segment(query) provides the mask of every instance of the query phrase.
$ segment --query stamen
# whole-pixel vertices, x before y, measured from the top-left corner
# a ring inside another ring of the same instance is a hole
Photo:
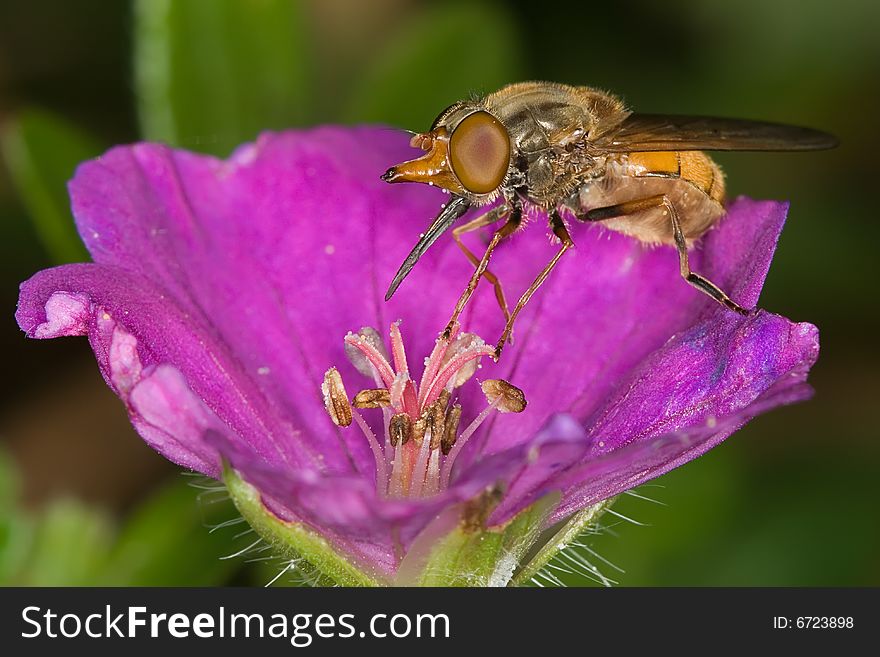
[[[392,416],[389,423],[389,441],[393,447],[406,444],[413,435],[413,424],[409,415],[405,413],[399,413]]]
[[[394,448],[391,444],[390,433],[390,421],[393,414],[393,409],[389,407],[382,409],[382,418],[383,418],[385,454],[386,463],[391,464],[394,458]]]
[[[492,379],[482,382],[481,386],[489,404],[471,423],[454,444],[444,462],[441,474],[441,488],[447,487],[455,459],[469,439],[493,409],[497,409],[501,412],[511,412],[518,413],[523,411],[527,405],[527,401],[522,390],[501,379]]]
[[[425,479],[425,486],[423,489],[422,493],[425,497],[433,495],[439,492],[439,472],[440,468],[439,463],[439,452],[436,450],[432,451],[428,465],[428,470]]]
[[[462,333],[455,338],[443,360],[442,366],[446,365],[452,357],[473,347],[478,347],[484,343],[480,337],[472,333]],[[477,368],[478,362],[474,360],[467,363],[458,370],[453,378],[453,388],[459,387],[469,380],[474,374]]]
[[[357,393],[353,400],[353,406],[359,409],[374,408],[383,408],[391,405],[390,392],[383,387],[378,389],[369,389],[363,390]]]
[[[331,367],[325,374],[322,386],[322,391],[325,408],[336,426],[347,427],[352,423],[352,410],[343,383],[341,376],[335,367]]]
[[[430,445],[433,441],[433,437],[427,440],[423,440],[412,472],[412,479],[409,493],[410,497],[420,497],[426,476],[427,464],[432,450]],[[426,433],[426,438],[430,435]]]
[[[412,426],[412,438],[416,445],[421,445],[426,434],[427,426],[425,418],[421,416]]]
[[[444,462],[441,473],[440,482],[441,489],[448,487],[452,466],[461,450],[471,436],[479,427],[486,418],[496,407],[500,399],[500,396],[479,413],[454,444]]]
[[[399,326],[399,322],[393,322],[390,331],[394,367],[397,372],[404,372],[409,373],[408,364],[402,337]]]
[[[403,449],[399,448],[395,452],[395,457],[393,462],[391,480],[389,488],[389,497],[400,498],[404,496],[404,476]]]
[[[520,389],[501,379],[488,380],[480,384],[488,403],[459,436],[463,408],[457,403],[450,405],[452,391],[475,375],[480,357],[494,354],[493,349],[474,334],[460,333],[456,324],[449,339],[437,339],[418,386],[410,374],[399,321],[390,328],[391,355],[385,348],[375,330],[366,328],[345,338],[346,352],[356,368],[376,381],[376,387],[360,390],[350,404],[339,372],[333,367],[326,373],[322,387],[325,406],[335,424],[345,427],[355,421],[368,441],[376,463],[376,486],[380,495],[398,498],[432,496],[448,486],[454,462],[464,446],[492,411],[520,412],[526,408],[525,396]],[[382,443],[360,413],[356,409],[381,409],[384,438]]]
[[[353,346],[364,355],[377,371],[383,382],[386,386],[390,388],[394,380],[395,376],[394,372],[384,355],[374,346],[370,340],[360,335],[350,334],[345,337],[346,344]]]
[[[494,349],[480,340],[479,343],[475,343],[451,358],[441,370],[437,374],[424,398],[426,402],[429,402],[437,397],[439,393],[456,373],[466,364],[483,356],[494,354]]]
[[[447,390],[443,389],[438,397],[437,403],[438,401],[441,406],[444,414],[449,403],[451,397],[451,393]]]
[[[419,403],[422,406],[425,402],[425,396],[432,382],[443,363],[443,359],[449,346],[449,341],[442,338],[438,338],[433,349],[431,354],[427,360],[425,369],[419,385],[420,392]]]
[[[346,341],[344,344],[345,353],[348,359],[362,375],[369,377],[375,377],[376,371],[371,363],[358,348]],[[380,334],[376,329],[367,326],[360,329],[357,333],[362,339],[372,345],[377,352],[383,357],[386,362],[390,360],[387,350]]]
[[[378,492],[383,496],[387,496],[387,489],[388,481],[386,460],[375,434],[360,414],[355,410],[352,416],[366,437],[373,453],[376,466],[376,484]]]
[[[515,386],[501,379],[490,379],[482,382],[481,387],[489,402],[493,402],[497,399],[499,400],[498,407],[499,412],[506,413],[517,413],[521,412],[526,408],[527,404],[523,391]]]
[[[426,408],[424,415],[428,429],[430,432],[430,446],[432,450],[439,449],[445,429],[445,419],[450,393],[444,389],[438,399]]]
[[[455,443],[457,439],[457,433],[461,418],[462,410],[460,404],[454,404],[447,413],[445,421],[445,428],[443,436],[441,440],[441,449],[444,456],[447,456]]]

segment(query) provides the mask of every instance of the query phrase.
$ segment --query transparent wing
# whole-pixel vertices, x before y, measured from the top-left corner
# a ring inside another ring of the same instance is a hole
[[[830,134],[809,128],[751,120],[696,116],[652,114],[632,114],[623,121],[618,129],[610,133],[601,147],[613,152],[712,150],[743,151],[793,151],[829,149],[838,145],[838,140]]]

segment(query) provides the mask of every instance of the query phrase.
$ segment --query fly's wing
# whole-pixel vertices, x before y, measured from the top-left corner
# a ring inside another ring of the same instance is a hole
[[[838,140],[829,134],[813,129],[774,123],[747,120],[697,116],[650,114],[631,114],[598,145],[611,152],[684,151],[699,150],[736,151],[793,151],[829,149],[837,146]]]
[[[470,204],[465,198],[455,196],[441,211],[418,241],[399,269],[391,283],[385,297],[386,301],[390,299],[421,257],[434,242],[459,218],[469,209]]]

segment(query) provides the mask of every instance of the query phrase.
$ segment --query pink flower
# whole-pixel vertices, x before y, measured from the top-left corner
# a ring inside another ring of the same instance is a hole
[[[433,520],[493,490],[500,492],[483,521],[497,527],[552,492],[561,497],[546,519],[548,525],[689,461],[710,449],[759,412],[809,396],[806,374],[818,355],[817,329],[762,311],[748,318],[725,311],[681,281],[673,249],[649,249],[598,226],[571,226],[576,246],[520,317],[515,342],[497,365],[488,359],[470,380],[465,376],[483,353],[476,337],[448,345],[435,341],[473,268],[450,240],[441,240],[424,257],[391,303],[382,296],[397,267],[445,198],[437,189],[384,185],[378,175],[407,155],[406,137],[380,128],[329,128],[265,135],[223,161],[150,143],[121,147],[81,166],[70,185],[74,216],[94,262],[44,270],[22,285],[17,320],[31,338],[87,335],[105,380],[124,402],[135,427],[149,444],[175,463],[219,479],[225,460],[254,488],[273,517],[307,527],[379,582],[392,582],[406,553]],[[694,266],[747,307],[756,303],[787,211],[786,204],[739,199],[691,258]],[[534,225],[497,251],[492,267],[513,295],[525,288],[552,251]],[[449,448],[391,445],[390,416],[405,414],[413,425],[440,398],[444,424],[454,403],[460,405],[460,426]],[[336,426],[325,409],[325,372],[334,366],[345,385],[388,391],[387,410],[366,410],[353,427]],[[495,337],[503,320],[488,286],[480,290],[462,318],[463,332]],[[522,390],[529,405],[522,413],[493,414],[479,383],[505,380]],[[392,357],[348,362],[345,345],[368,357],[370,349],[351,330],[392,326]],[[460,356],[445,381],[410,367],[398,353],[405,351],[435,369]],[[410,459],[401,470],[395,459]]]

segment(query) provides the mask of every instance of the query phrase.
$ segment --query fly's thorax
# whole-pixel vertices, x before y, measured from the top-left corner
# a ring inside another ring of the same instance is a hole
[[[578,190],[590,181],[605,175],[607,157],[603,154],[594,155],[583,149],[559,152],[551,151],[543,153],[535,157],[529,162],[527,176],[528,196],[533,203],[544,208],[548,208],[558,205],[562,200],[577,194]]]
[[[578,87],[545,82],[527,82],[507,86],[485,98],[482,105],[506,125],[515,144],[525,151],[553,146],[563,146],[569,143],[586,139],[595,140],[621,123],[629,113],[619,99],[607,93],[588,87]]]
[[[593,147],[593,142],[626,117],[627,113],[619,100],[603,92],[589,88],[538,82],[530,82],[507,86],[485,98],[485,107],[503,123],[509,132],[514,152],[514,161],[523,165],[529,199],[542,206],[548,206],[569,194],[585,179],[597,176],[603,166],[602,152]]]

